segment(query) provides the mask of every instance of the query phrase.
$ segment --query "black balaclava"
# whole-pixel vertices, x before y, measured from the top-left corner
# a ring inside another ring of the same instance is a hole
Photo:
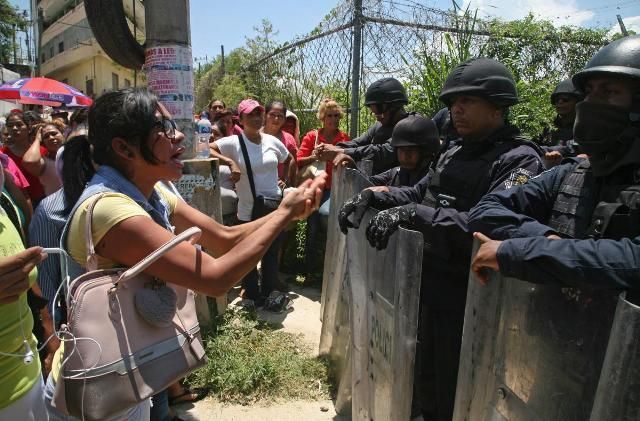
[[[593,171],[596,176],[605,176],[610,174],[618,168],[628,164],[636,163],[640,164],[640,125],[631,119],[632,114],[629,110],[613,105],[584,101],[577,104],[576,109],[576,118],[574,126],[574,138],[584,152],[588,154],[591,162]]]

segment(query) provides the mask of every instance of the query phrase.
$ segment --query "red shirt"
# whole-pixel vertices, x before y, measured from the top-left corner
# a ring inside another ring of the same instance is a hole
[[[279,135],[282,142],[285,146],[294,159],[297,155],[297,144],[294,137],[290,134],[281,130]],[[287,174],[284,174],[284,164],[278,164],[278,174],[279,178],[283,178],[287,176]],[[295,162],[292,161],[290,165],[295,165]],[[290,180],[291,183],[295,182],[295,180]]]
[[[26,189],[35,207],[36,204],[45,197],[45,193],[44,188],[39,179],[38,176],[34,176],[25,169],[22,164],[22,157],[14,154],[8,146],[3,146],[0,150],[0,152],[4,153],[12,159],[28,181],[29,185]],[[41,156],[47,156],[48,152],[44,146],[40,146],[40,152]]]
[[[309,131],[302,139],[300,147],[297,154],[298,159],[310,156],[315,146],[316,140],[316,130]],[[331,162],[326,163],[327,180],[325,188],[328,191],[331,187],[333,166]],[[345,142],[350,140],[349,136],[346,133],[339,131],[334,138],[332,144],[334,145],[341,142]],[[318,144],[323,143],[329,143],[323,135],[323,131],[321,128],[318,132]]]

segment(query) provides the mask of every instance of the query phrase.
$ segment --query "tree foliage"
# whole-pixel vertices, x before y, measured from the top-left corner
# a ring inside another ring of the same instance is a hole
[[[424,42],[408,46],[401,58],[404,63],[400,77],[407,87],[411,109],[432,117],[443,105],[438,98],[441,88],[451,70],[460,63],[474,57],[492,57],[504,63],[515,76],[521,102],[510,110],[510,119],[529,136],[535,139],[554,118],[554,110],[548,98],[556,83],[580,70],[591,56],[608,41],[606,30],[578,28],[566,26],[556,27],[549,21],[537,19],[530,15],[522,19],[508,22],[500,20],[480,21],[470,9],[462,10],[455,4],[447,25],[453,29],[449,32],[436,32]],[[296,110],[315,109],[322,98],[331,97],[347,107],[350,101],[350,82],[341,75],[334,77],[319,63],[318,54],[324,54],[323,48],[306,51],[307,45],[291,46],[287,43],[279,45],[275,40],[277,33],[269,21],[263,20],[262,25],[254,28],[255,35],[247,40],[245,46],[231,52],[226,61],[223,75],[219,56],[196,77],[196,104],[201,109],[214,95],[231,104],[240,96],[252,96],[264,102],[279,98]],[[299,113],[302,131],[315,127],[317,123],[313,112]],[[360,112],[360,130],[370,119],[365,107]],[[342,49],[337,59],[351,60]],[[269,58],[284,45],[283,52]],[[364,63],[374,71],[379,70],[373,65]],[[226,87],[219,86],[224,82],[232,85]],[[347,119],[343,119],[343,125],[346,130]]]
[[[580,70],[591,56],[607,42],[606,31],[565,26],[556,28],[551,22],[537,19],[530,15],[523,19],[507,22],[495,19],[485,23],[482,28],[488,32],[488,36],[471,35],[467,29],[474,27],[475,17],[458,22],[459,35],[455,38],[452,34],[444,34],[446,47],[440,55],[422,57],[419,68],[414,69],[409,85],[410,100],[413,107],[427,115],[433,115],[442,105],[437,99],[446,75],[459,63],[469,58],[480,56],[494,58],[505,64],[512,72],[517,83],[520,102],[510,110],[510,120],[527,135],[535,139],[554,118],[554,111],[549,99],[550,94],[557,83]]]
[[[23,15],[19,13],[18,9],[13,7],[7,0],[0,0],[0,63],[7,63],[11,61],[14,47],[13,39],[15,30],[22,31],[26,30],[27,20]]]
[[[253,28],[255,35],[250,38],[246,38],[245,46],[232,50],[225,58],[223,70],[222,65],[222,58],[219,54],[211,63],[205,64],[204,68],[195,74],[195,85],[196,109],[200,110],[206,107],[210,100],[214,98],[223,100],[229,106],[234,106],[243,98],[256,96],[249,81],[242,74],[242,69],[279,47],[275,39],[278,34],[269,20],[263,19],[261,25]]]

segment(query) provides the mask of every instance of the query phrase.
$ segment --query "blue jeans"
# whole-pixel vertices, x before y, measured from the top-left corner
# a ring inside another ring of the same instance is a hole
[[[169,421],[171,418],[169,414],[169,398],[168,389],[158,393],[151,398],[150,421]]]
[[[245,292],[244,298],[255,300],[261,297],[267,297],[276,287],[278,283],[278,255],[283,235],[281,232],[274,240],[267,250],[261,260],[261,277],[256,267],[244,277],[242,281],[242,287]],[[238,224],[248,223],[244,221],[238,220]],[[259,279],[261,278],[261,282],[259,287]]]
[[[307,222],[305,248],[305,266],[308,271],[311,271],[313,262],[315,261],[315,256],[321,255],[324,251],[323,243],[320,245],[316,244],[321,231],[326,231],[328,217],[330,209],[330,190],[324,190],[321,200],[321,205],[318,210],[309,216]]]

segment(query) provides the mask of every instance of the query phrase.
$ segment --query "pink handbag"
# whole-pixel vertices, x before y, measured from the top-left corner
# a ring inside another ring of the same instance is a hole
[[[86,220],[87,272],[72,281],[69,288],[68,324],[59,331],[64,338],[64,357],[52,404],[64,413],[88,420],[104,419],[133,406],[164,389],[193,370],[205,364],[206,359],[195,309],[194,291],[167,283],[142,272],[162,255],[183,241],[195,242],[201,234],[200,228],[193,227],[183,232],[132,267],[97,270],[97,261],[91,232],[93,208],[102,195],[98,195],[89,206]]]

